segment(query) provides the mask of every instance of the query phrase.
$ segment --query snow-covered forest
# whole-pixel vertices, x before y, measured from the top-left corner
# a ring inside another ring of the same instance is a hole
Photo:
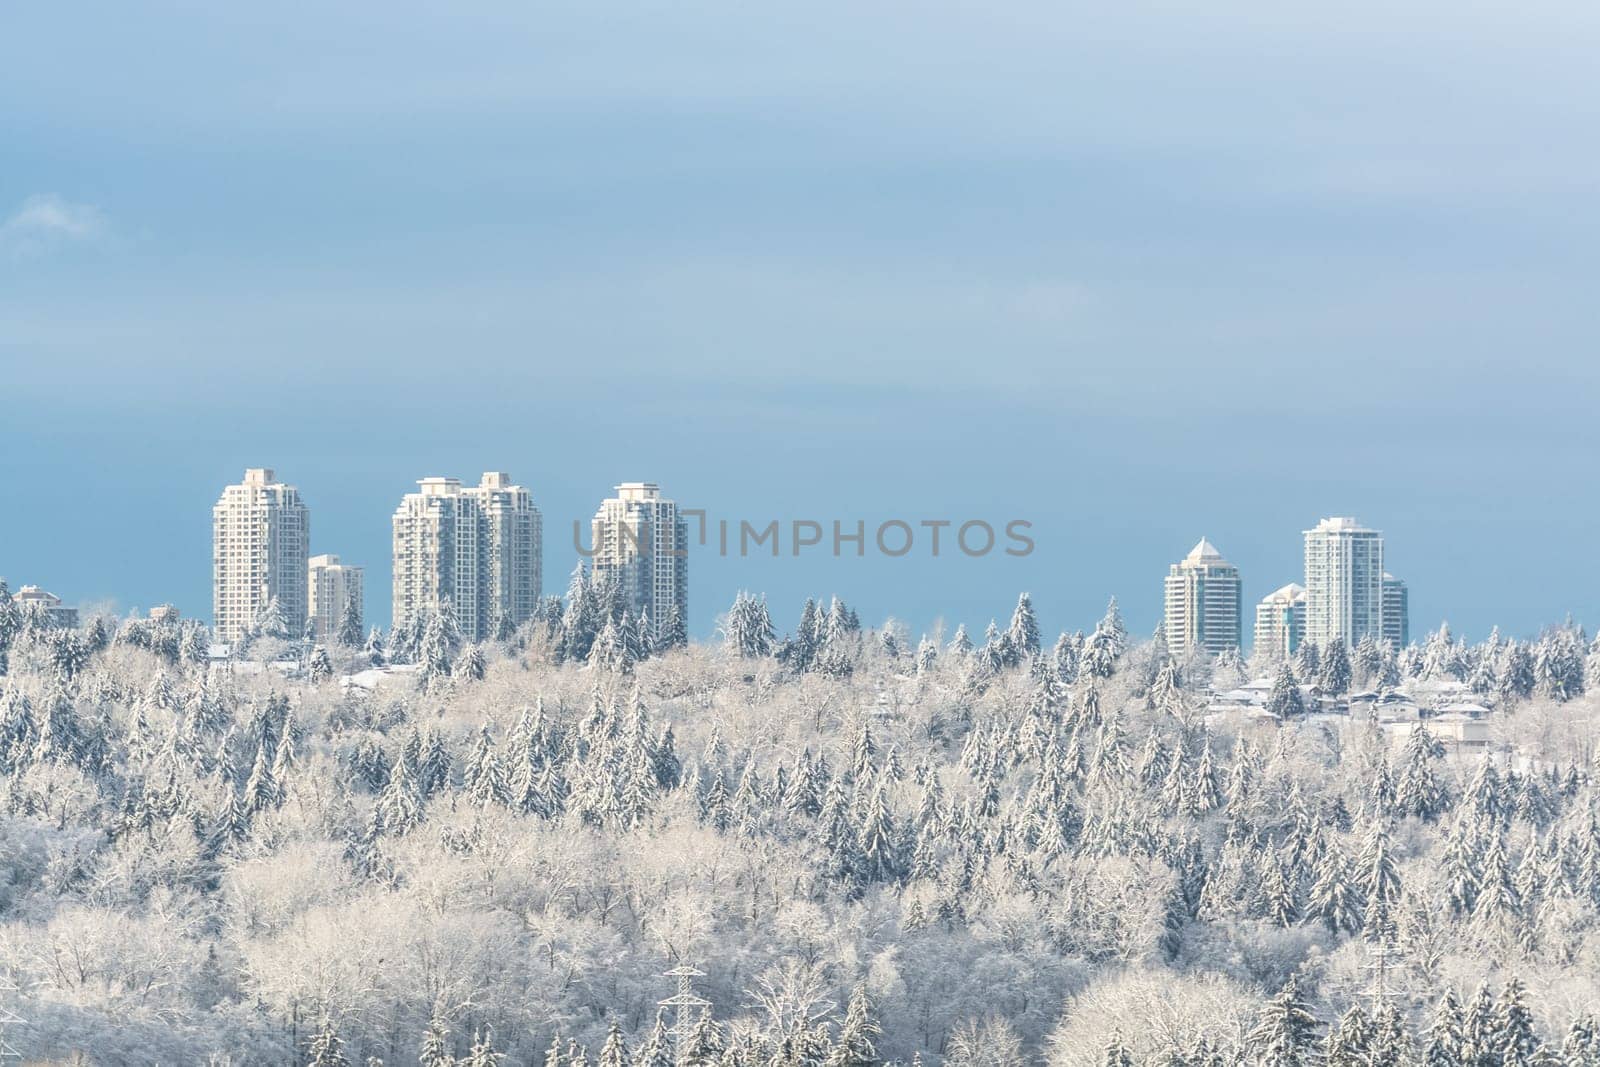
[[[218,659],[202,626],[188,621],[93,618],[71,631],[0,602],[0,1035],[23,1062],[121,1064],[541,1064],[545,1067],[856,1067],[891,1062],[968,1067],[1277,1064],[1600,1065],[1600,653],[1571,622],[1532,639],[1463,644],[1442,628],[1416,647],[1303,648],[1290,664],[1172,660],[1160,639],[1132,639],[1113,605],[1093,631],[1043,642],[1027,596],[982,637],[869,627],[837,599],[775,622],[762,598],[741,595],[714,643],[650,642],[609,591],[579,577],[534,620],[486,645],[463,645],[446,612],[390,635],[346,625],[326,649],[287,632],[269,611],[251,640]],[[1313,714],[1323,700],[1354,689],[1418,691],[1448,679],[1490,708],[1492,744],[1459,752],[1422,725],[1400,738],[1360,714]],[[1207,714],[1212,695],[1258,677],[1274,678],[1270,715],[1243,721]]]

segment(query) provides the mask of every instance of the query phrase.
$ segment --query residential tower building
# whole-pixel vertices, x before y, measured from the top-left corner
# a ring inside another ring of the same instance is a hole
[[[298,637],[304,629],[307,613],[307,567],[309,536],[309,513],[296,488],[278,481],[270,468],[248,468],[241,483],[226,487],[213,509],[213,613],[215,637],[222,642],[235,642],[245,635],[275,606],[275,625],[281,624],[283,634]]]
[[[1305,639],[1325,648],[1336,637],[1351,649],[1362,636],[1383,637],[1383,600],[1384,544],[1381,532],[1361,526],[1354,518],[1336,517],[1321,520],[1315,528],[1304,531],[1306,615]]]
[[[1409,622],[1408,591],[1405,582],[1385,572],[1382,578],[1382,599],[1383,603],[1382,636],[1397,652],[1409,644]]]
[[[338,555],[325,554],[311,557],[308,562],[308,613],[317,643],[333,644],[343,621],[347,603],[353,602],[358,630],[364,626],[364,572],[362,567],[342,563]]]
[[[608,576],[617,582],[626,609],[637,619],[648,620],[652,638],[658,643],[672,639],[674,632],[684,633],[687,627],[687,530],[676,503],[661,496],[660,488],[656,483],[632,482],[616,485],[616,496],[602,502],[592,521],[593,566],[596,576]]]
[[[456,478],[432,477],[420,480],[418,491],[405,496],[393,516],[393,624],[398,628],[449,603],[465,640],[482,641],[515,628],[535,614],[542,586],[542,517],[527,488],[512,484],[509,474],[488,471],[476,487],[465,486]]]
[[[1193,654],[1217,655],[1229,648],[1239,648],[1241,632],[1241,580],[1238,568],[1228,562],[1210,542],[1202,538],[1182,561],[1171,565],[1164,584],[1165,599],[1164,622],[1165,638],[1169,651],[1180,659]]]
[[[1306,618],[1306,589],[1297,583],[1290,583],[1271,593],[1257,604],[1254,624],[1253,655],[1271,661],[1280,661],[1288,658],[1298,647],[1304,635]]]

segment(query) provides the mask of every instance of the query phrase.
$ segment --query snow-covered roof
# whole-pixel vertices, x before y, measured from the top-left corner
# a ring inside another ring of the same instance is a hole
[[[416,664],[401,664],[369,668],[340,677],[340,687],[354,687],[370,691],[398,675],[402,676],[413,675],[419,670]]]
[[[1208,709],[1204,720],[1209,724],[1225,723],[1229,718],[1249,721],[1275,721],[1276,717],[1262,708],[1249,705],[1217,705]]]
[[[1363,526],[1356,518],[1345,516],[1323,518],[1311,532],[1323,531],[1328,532],[1349,532],[1366,533],[1377,532]]]
[[[263,662],[245,659],[234,661],[226,665],[226,669],[238,675],[260,675],[272,671],[285,676],[294,676],[300,673],[300,664],[294,660],[277,660],[269,662]]]

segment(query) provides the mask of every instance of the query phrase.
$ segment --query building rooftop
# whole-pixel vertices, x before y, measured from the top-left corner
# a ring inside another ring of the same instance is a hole
[[[1188,554],[1185,559],[1189,561],[1211,561],[1222,562],[1224,558],[1218,549],[1203,536],[1201,539]]]
[[[614,487],[622,500],[633,500],[656,499],[660,498],[660,488],[658,483],[648,482],[625,482]]]
[[[1437,710],[1443,715],[1462,715],[1472,717],[1480,717],[1490,714],[1490,709],[1476,702],[1456,702],[1443,705]]]
[[[423,478],[417,483],[423,496],[437,496],[452,495],[460,490],[460,480],[456,478],[437,476]]]
[[[1375,534],[1380,532],[1366,527],[1353,517],[1329,517],[1321,520],[1313,530],[1304,531],[1305,533],[1322,532],[1367,533]]]
[[[1305,593],[1305,588],[1297,583],[1291,582],[1267,595],[1262,599],[1262,603],[1287,601],[1291,601],[1303,597]]]

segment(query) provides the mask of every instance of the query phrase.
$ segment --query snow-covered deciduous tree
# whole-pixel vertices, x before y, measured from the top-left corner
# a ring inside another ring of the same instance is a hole
[[[1364,638],[1351,664],[1419,704],[1418,726],[1339,713],[1329,641],[1313,678],[1328,714],[1238,715],[1223,662],[1173,658],[1156,642],[1065,634],[1047,655],[1029,653],[1028,625],[996,625],[983,650],[890,624],[868,633],[840,599],[813,601],[795,631],[760,655],[646,642],[647,619],[619,600],[615,583],[583,574],[569,601],[542,601],[536,620],[477,648],[425,613],[357,651],[335,643],[322,651],[346,685],[321,684],[318,650],[259,646],[215,663],[184,651],[204,630],[145,619],[102,621],[99,635],[18,621],[0,680],[0,977],[18,984],[0,1002],[28,1020],[5,1034],[41,1063],[89,1050],[103,1062],[206,1062],[213,1052],[261,1062],[341,1056],[352,1063],[538,1062],[554,1067],[787,1067],[916,1062],[1067,1067],[1329,1061],[1418,1064],[1592,1063],[1600,924],[1600,819],[1594,812],[1600,693],[1540,688],[1527,642],[1435,640],[1435,659],[1463,664],[1459,678],[1400,677],[1393,649]],[[1469,742],[1435,704],[1459,699],[1458,684],[1478,686],[1488,738]],[[670,1034],[654,1013],[679,963],[699,967],[689,1008]],[[1572,625],[1547,633],[1546,678],[1581,633]],[[1461,1007],[1449,992],[1487,973],[1492,983]],[[586,635],[581,656],[563,650],[569,621]],[[1404,659],[1426,675],[1420,647]]]

